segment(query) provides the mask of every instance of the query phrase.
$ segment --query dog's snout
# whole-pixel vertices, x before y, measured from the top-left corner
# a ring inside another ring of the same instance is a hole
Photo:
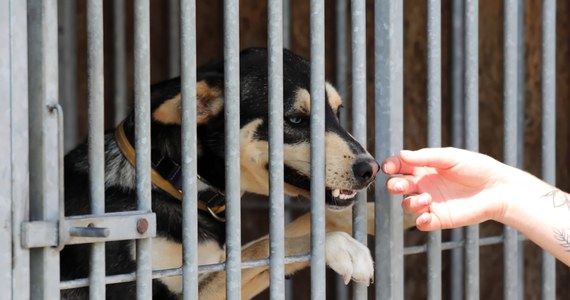
[[[363,182],[367,182],[374,178],[377,174],[379,170],[379,164],[373,159],[364,159],[358,160],[353,164],[353,172],[356,179]]]

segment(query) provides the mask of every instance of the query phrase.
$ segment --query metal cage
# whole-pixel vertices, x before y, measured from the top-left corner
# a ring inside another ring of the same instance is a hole
[[[443,240],[441,231],[429,233],[425,244],[405,247],[400,198],[387,193],[384,187],[385,177],[379,175],[371,198],[361,192],[354,209],[354,238],[367,243],[366,201],[376,201],[375,280],[374,290],[355,283],[349,290],[340,282],[325,281],[324,172],[314,171],[311,184],[312,254],[298,257],[284,257],[284,224],[294,207],[283,194],[282,112],[282,49],[290,46],[290,1],[268,1],[269,94],[271,113],[271,187],[269,200],[271,257],[260,261],[241,261],[241,200],[239,166],[239,0],[223,0],[223,57],[226,62],[225,83],[226,145],[229,150],[226,155],[227,237],[227,260],[223,264],[199,266],[197,261],[196,194],[184,194],[184,265],[177,269],[152,270],[150,250],[155,223],[150,204],[150,120],[150,0],[134,0],[131,5],[133,21],[134,95],[137,137],[137,179],[138,211],[120,214],[106,214],[104,204],[103,134],[105,117],[104,34],[113,35],[114,85],[112,104],[116,123],[124,118],[128,107],[127,60],[126,4],[124,0],[105,1],[87,0],[88,139],[90,144],[92,215],[81,218],[66,218],[63,214],[63,153],[78,143],[77,56],[76,2],[51,0],[8,0],[0,2],[0,103],[4,116],[0,118],[0,140],[4,145],[0,162],[0,273],[1,299],[58,299],[60,290],[88,286],[91,299],[105,299],[105,284],[137,280],[137,299],[150,299],[153,277],[183,276],[184,299],[197,299],[199,272],[227,271],[227,299],[240,299],[241,269],[266,264],[270,266],[270,299],[291,299],[291,284],[284,281],[284,263],[310,259],[310,299],[405,299],[404,256],[427,253],[427,299],[480,299],[479,248],[491,244],[504,244],[504,299],[520,299],[523,294],[522,236],[512,228],[504,228],[503,235],[480,238],[479,226],[454,229],[449,240]],[[352,115],[341,116],[359,142],[366,144],[371,135],[374,139],[375,157],[380,160],[404,148],[404,14],[404,1],[378,0],[373,2],[360,0],[338,0],[334,2],[336,84],[343,98],[350,98]],[[451,1],[451,124],[443,127],[450,132],[450,145],[479,151],[479,0]],[[522,168],[524,129],[524,1],[504,0],[504,162]],[[185,153],[196,153],[195,95],[196,91],[196,23],[200,20],[194,0],[164,1],[169,10],[168,30],[169,56],[162,62],[170,67],[168,77],[181,74],[183,102],[183,148]],[[556,148],[555,42],[556,0],[543,0],[542,5],[542,176],[548,183],[555,184]],[[312,170],[324,170],[325,15],[325,0],[310,0],[310,18]],[[427,2],[427,147],[442,147],[442,2],[431,0]],[[92,245],[90,278],[59,282],[59,249],[78,238],[65,231],[70,227],[81,228],[95,220],[108,228],[97,238],[87,238]],[[137,238],[137,268],[135,273],[105,276],[105,241]],[[556,299],[555,259],[545,252],[542,262],[542,299]],[[450,282],[443,282],[442,255],[446,250],[451,252]],[[188,154],[183,161],[185,174],[197,174],[196,158]],[[103,4],[111,6],[113,27],[104,33]],[[142,218],[148,220],[149,230],[142,236],[136,234],[136,222]],[[367,28],[366,12],[373,9],[373,28]],[[374,61],[367,59],[366,44],[372,43]],[[196,186],[196,180],[186,180],[184,188],[192,191]],[[367,31],[373,30],[374,41],[367,40]],[[374,77],[374,86],[367,86],[368,76]],[[372,100],[367,95],[367,88],[374,90]],[[376,121],[373,129],[366,120],[371,118]],[[326,286],[338,286],[331,292]]]

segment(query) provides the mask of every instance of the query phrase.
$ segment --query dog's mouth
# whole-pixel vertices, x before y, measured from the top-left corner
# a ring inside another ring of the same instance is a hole
[[[341,188],[326,186],[325,201],[328,208],[333,209],[343,209],[349,207],[353,204],[358,191],[356,190]],[[285,165],[284,172],[285,182],[297,188],[304,190],[306,195],[310,195],[310,178],[300,173],[295,169]]]

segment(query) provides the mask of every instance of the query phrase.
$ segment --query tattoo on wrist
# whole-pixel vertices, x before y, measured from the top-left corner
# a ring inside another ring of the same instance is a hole
[[[562,208],[566,207],[570,212],[570,200],[567,194],[557,189],[552,191],[551,191],[542,196],[543,197],[552,199],[553,207],[556,208]]]
[[[566,252],[570,252],[570,228],[563,228],[561,229],[557,228],[553,228],[553,235],[554,237],[565,250]]]

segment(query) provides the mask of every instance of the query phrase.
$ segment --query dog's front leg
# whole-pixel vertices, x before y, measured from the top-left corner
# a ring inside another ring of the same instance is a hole
[[[326,214],[326,231],[328,232],[341,231],[352,235],[352,209],[334,210],[327,209]],[[310,226],[310,214],[308,213],[293,221],[293,222],[287,225],[288,230],[286,232],[286,236],[297,236],[309,234]],[[369,235],[375,235],[375,203],[371,202],[367,202],[367,227]],[[415,227],[415,220],[418,215],[404,214],[404,229]]]
[[[269,285],[269,269],[267,265],[261,267],[246,269],[242,270],[242,299],[249,299],[266,289]],[[199,291],[200,295],[200,299],[226,299],[226,294],[225,288],[226,282],[226,276],[225,272],[217,272],[211,274],[201,281]],[[267,235],[244,246],[242,250],[242,261],[258,259],[266,259],[269,255],[269,240]],[[310,236],[299,236],[297,237],[285,237],[285,243],[286,247],[285,252],[285,256],[291,256],[307,254],[310,250]],[[300,263],[290,264],[285,266],[285,273],[290,274],[300,269],[305,268],[308,264],[306,261]]]
[[[373,262],[369,250],[345,232],[328,232],[326,236],[326,264],[341,275],[347,283],[351,279],[368,284],[373,277]],[[310,250],[309,218],[304,216],[285,226],[285,256],[292,256],[308,254]],[[267,265],[259,268],[246,269],[242,270],[242,299],[249,299],[266,289],[269,285],[269,269]],[[225,299],[225,272],[212,273],[200,283],[200,299]],[[244,246],[242,252],[242,260],[262,259],[269,257],[269,244],[268,235]],[[308,266],[309,261],[285,265],[285,274],[291,274]]]

